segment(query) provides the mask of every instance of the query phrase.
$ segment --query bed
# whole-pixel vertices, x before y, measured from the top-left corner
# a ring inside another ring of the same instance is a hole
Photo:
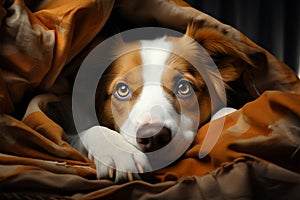
[[[179,0],[174,1],[148,0],[144,1],[108,0],[67,0],[63,2],[56,0],[43,1],[27,0],[0,0],[0,120],[0,199],[299,199],[300,179],[300,81],[292,70],[285,64],[234,28],[222,23],[215,19]],[[242,92],[251,96],[251,100],[240,107],[237,111],[209,123],[200,128],[190,148],[182,157],[168,167],[149,173],[142,174],[142,179],[118,184],[108,180],[96,180],[95,165],[66,142],[65,130],[51,119],[44,110],[48,100],[42,98],[32,102],[32,98],[43,93],[63,94],[70,93],[77,70],[88,53],[98,44],[116,32],[142,26],[159,26],[184,31],[190,20],[200,21],[204,27],[211,27],[234,39],[261,50],[265,59],[258,60],[254,69],[243,73],[241,78]],[[212,149],[204,156],[199,155],[200,148],[205,148],[203,141],[207,135],[212,136],[220,123],[223,123],[220,137]]]

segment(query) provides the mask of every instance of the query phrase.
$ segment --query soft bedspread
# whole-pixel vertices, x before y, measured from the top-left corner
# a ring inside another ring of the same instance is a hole
[[[43,112],[47,102],[58,101],[41,97],[30,103],[30,99],[41,93],[51,93],[62,94],[70,92],[73,75],[87,52],[107,35],[102,30],[114,9],[124,18],[134,25],[148,25],[154,22],[159,25],[183,30],[191,19],[203,21],[203,26],[214,27],[229,36],[251,46],[259,47],[236,30],[186,5],[182,7],[170,1],[145,1],[142,5],[136,1],[113,1],[107,0],[92,1],[67,0],[63,2],[57,0],[33,1],[14,0],[10,1],[0,0],[0,57],[1,61],[0,88],[0,198],[54,198],[87,199],[96,198],[125,199],[231,199],[237,198],[250,199],[298,199],[300,187],[300,83],[297,77],[287,66],[263,49],[268,63],[256,63],[257,68],[244,74],[243,80],[248,92],[256,99],[232,114],[207,124],[200,129],[191,148],[177,161],[170,166],[155,172],[143,175],[143,180],[120,184],[116,184],[108,180],[96,180],[94,164],[66,143],[64,130]],[[203,140],[207,135],[211,136],[221,127],[222,133],[212,150],[204,148]],[[199,152],[209,153],[203,157]],[[26,118],[22,118],[27,108]],[[177,4],[184,5],[183,1]]]

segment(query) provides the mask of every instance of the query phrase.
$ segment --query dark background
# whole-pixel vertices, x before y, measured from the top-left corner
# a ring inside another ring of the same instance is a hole
[[[238,29],[256,43],[270,52],[291,67],[299,76],[300,72],[300,0],[220,0],[186,0],[190,5],[214,17],[223,23],[228,24]]]

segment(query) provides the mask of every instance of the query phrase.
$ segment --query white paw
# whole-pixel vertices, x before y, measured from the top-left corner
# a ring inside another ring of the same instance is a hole
[[[142,173],[147,171],[151,171],[150,164],[146,155],[124,140],[122,136],[118,133],[105,127],[99,126],[95,126],[79,134],[83,144],[86,150],[88,157],[95,163],[97,172],[97,178],[108,178],[113,179],[117,182],[125,181],[127,180],[131,181],[134,179],[140,179],[138,173]]]

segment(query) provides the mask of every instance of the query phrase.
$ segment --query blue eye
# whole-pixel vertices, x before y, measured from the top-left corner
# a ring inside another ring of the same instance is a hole
[[[179,80],[176,87],[175,91],[177,96],[182,97],[180,98],[188,97],[193,94],[194,91],[189,81],[182,79],[183,80]]]
[[[129,100],[132,96],[129,88],[127,84],[123,82],[121,82],[117,84],[115,88],[114,95],[117,99],[122,100]]]

